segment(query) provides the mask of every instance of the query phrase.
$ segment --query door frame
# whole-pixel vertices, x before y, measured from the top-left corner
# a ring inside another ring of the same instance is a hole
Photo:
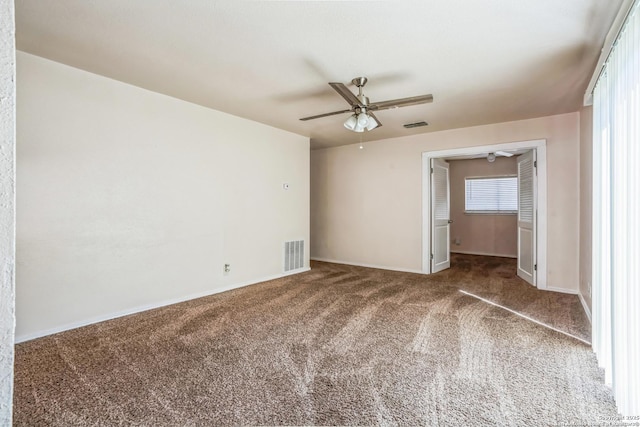
[[[536,287],[540,289],[547,289],[547,176],[546,139],[531,140],[460,148],[444,150],[422,152],[422,274],[431,274],[431,262],[430,258],[431,250],[431,175],[430,171],[432,158],[438,158],[471,155],[488,152],[512,150],[517,149],[535,149],[537,156],[537,190],[536,197],[537,203],[536,254],[537,274]]]

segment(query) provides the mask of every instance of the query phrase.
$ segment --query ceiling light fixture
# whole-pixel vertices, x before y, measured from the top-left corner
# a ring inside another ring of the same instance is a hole
[[[369,118],[366,112],[360,112],[362,113],[358,114],[357,119],[358,126],[365,127],[367,126],[369,122]]]
[[[363,107],[359,112],[351,115],[344,123],[344,127],[352,131],[359,133],[363,132],[365,129],[370,131],[378,127],[379,125],[378,121],[374,117],[369,115]]]
[[[354,131],[357,124],[357,116],[354,114],[353,113],[344,123],[344,127],[350,130]]]
[[[378,121],[373,117],[372,116],[368,116],[369,118],[369,122],[367,126],[367,130],[370,131],[378,127],[379,125]]]

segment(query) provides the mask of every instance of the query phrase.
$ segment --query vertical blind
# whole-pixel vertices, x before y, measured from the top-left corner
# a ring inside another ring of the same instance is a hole
[[[593,163],[593,259],[592,266],[593,344],[600,366],[604,368],[606,381],[612,388],[620,413],[626,416],[640,416],[640,11],[640,2],[636,2],[611,52],[594,90]]]
[[[465,178],[465,211],[470,212],[515,212],[518,210],[517,203],[517,177],[499,177],[495,178]]]

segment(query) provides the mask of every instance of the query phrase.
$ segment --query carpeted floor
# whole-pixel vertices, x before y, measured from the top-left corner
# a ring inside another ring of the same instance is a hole
[[[536,290],[515,276],[515,260],[454,254],[452,269],[430,276],[314,262],[309,272],[122,318],[19,344],[16,348],[14,425],[100,425],[190,426],[237,425],[403,425],[455,426],[505,425],[530,426],[596,423],[617,413],[589,345],[462,292],[477,295],[588,341],[590,328],[576,296]]]

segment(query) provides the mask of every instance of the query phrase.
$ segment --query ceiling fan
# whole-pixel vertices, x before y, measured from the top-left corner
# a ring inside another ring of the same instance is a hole
[[[370,131],[383,125],[373,113],[373,111],[377,111],[432,102],[433,98],[432,94],[403,98],[379,102],[370,103],[368,98],[363,93],[363,88],[369,80],[365,77],[357,77],[351,80],[353,84],[358,87],[358,95],[353,94],[343,83],[330,82],[329,85],[350,104],[351,108],[344,110],[321,114],[302,118],[299,120],[304,121],[351,112],[352,114],[344,123],[345,128],[357,132],[362,132],[366,129]]]
[[[495,161],[496,157],[500,156],[507,157],[511,157],[515,154],[513,153],[502,151],[494,151],[496,152],[491,152],[486,155],[488,161],[491,163]]]

